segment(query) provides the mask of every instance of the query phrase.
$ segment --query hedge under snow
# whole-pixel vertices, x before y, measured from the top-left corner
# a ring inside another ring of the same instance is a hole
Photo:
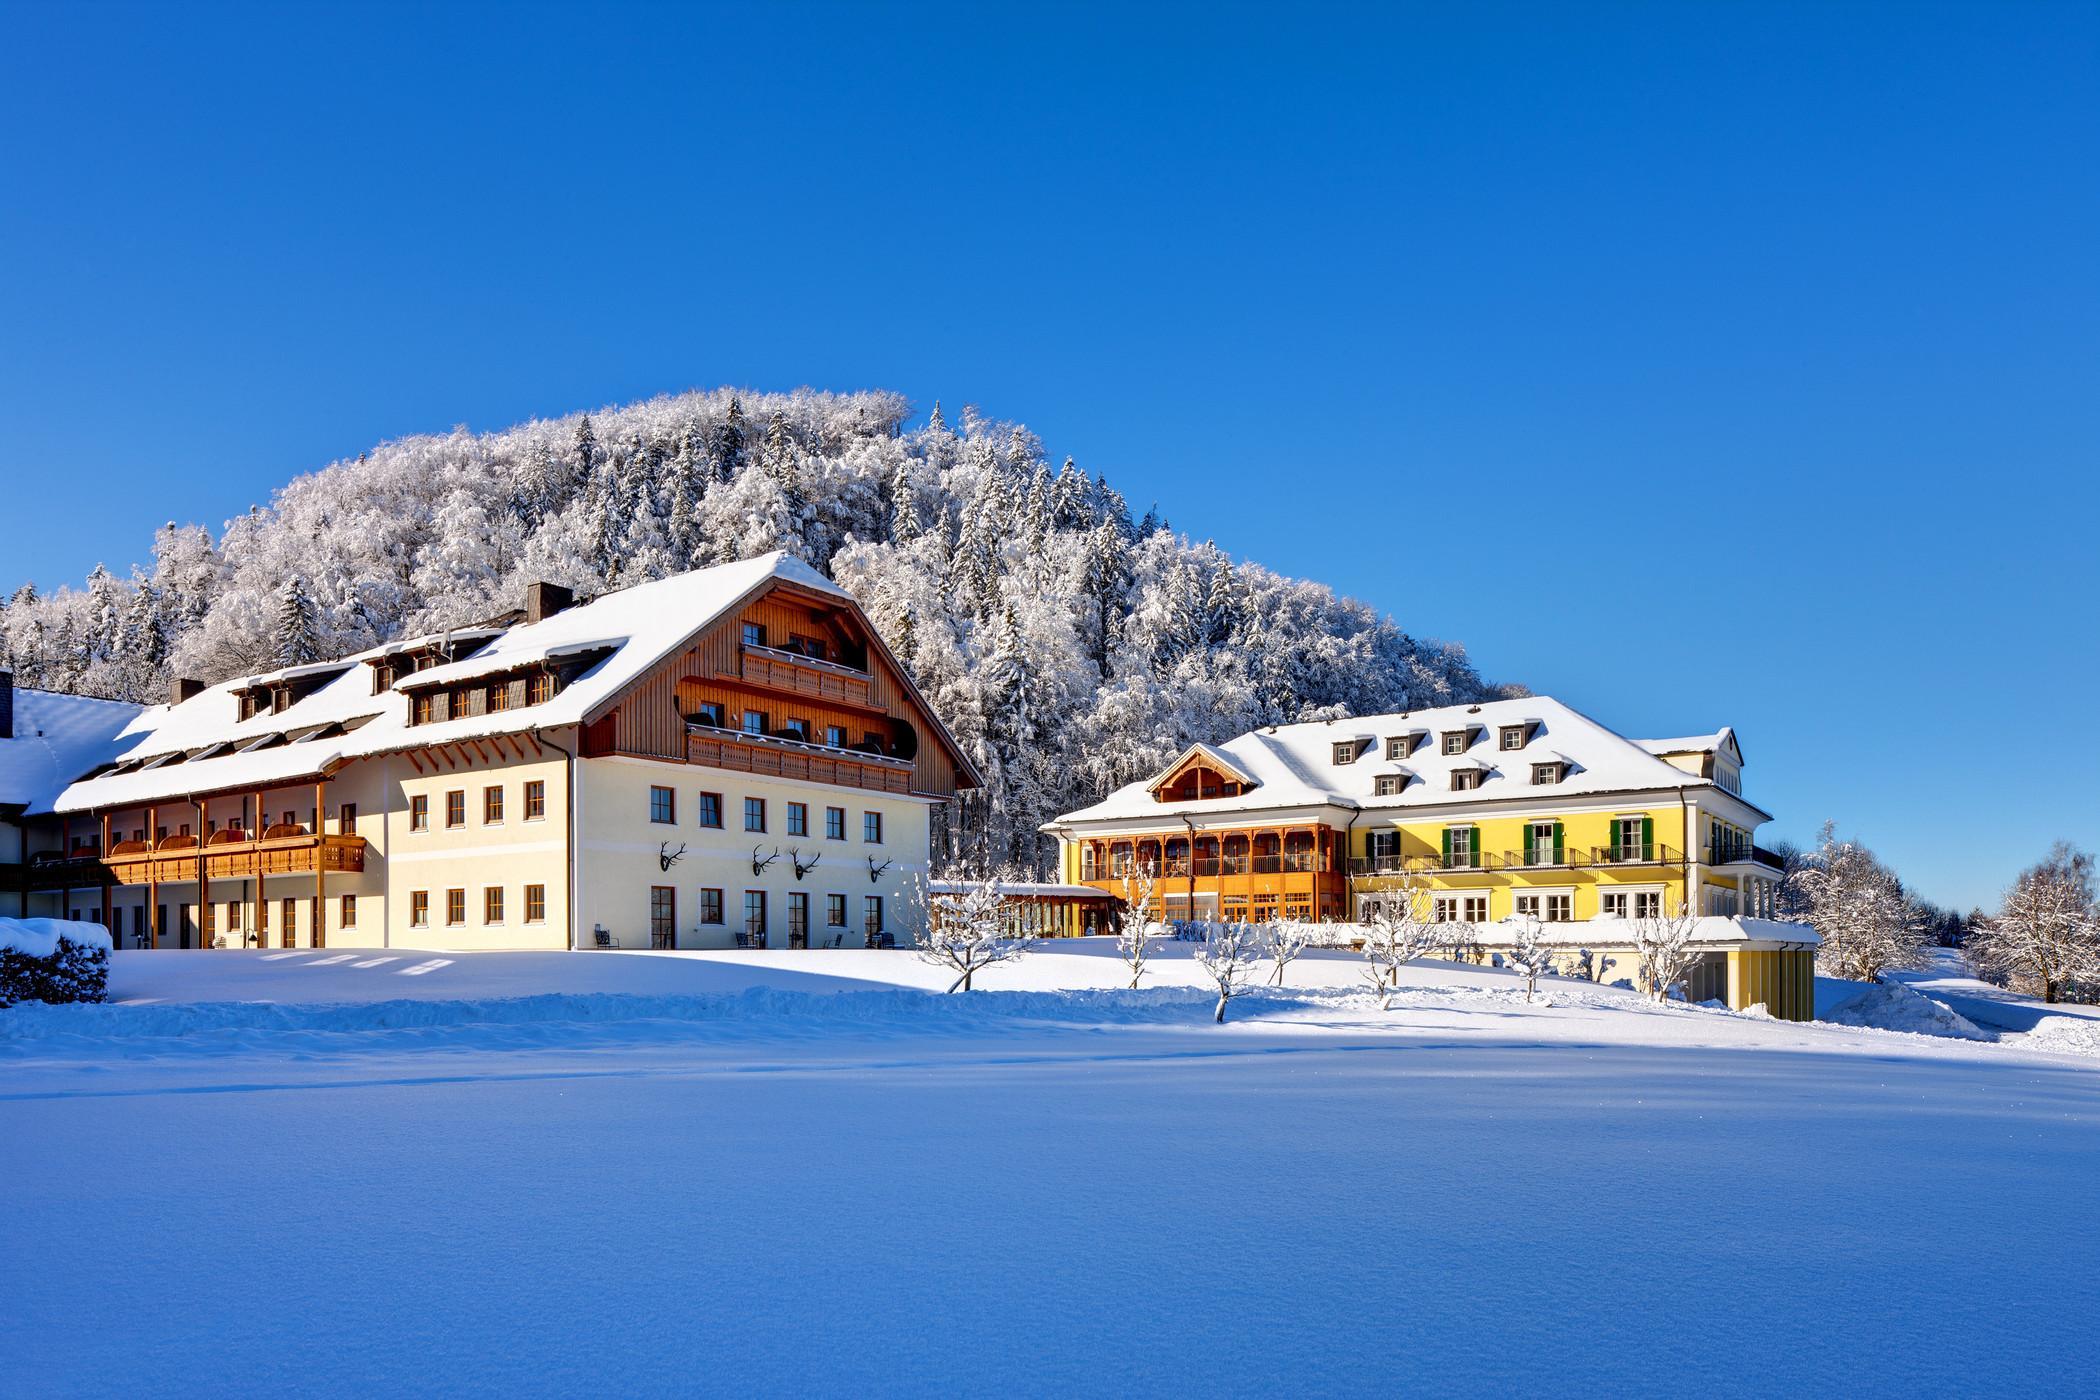
[[[0,919],[0,1008],[24,1002],[68,1003],[105,1001],[112,941],[107,931],[97,923],[53,919]]]

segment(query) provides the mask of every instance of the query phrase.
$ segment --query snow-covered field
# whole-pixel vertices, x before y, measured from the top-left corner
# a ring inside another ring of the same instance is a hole
[[[1989,1004],[1991,1042],[1769,1021],[1554,980],[1542,1006],[1494,970],[1417,964],[1391,1012],[1360,990],[1355,958],[1313,954],[1217,1028],[1183,948],[1130,994],[1104,946],[1079,942],[985,974],[986,992],[930,998],[943,975],[903,954],[853,951],[688,954],[122,953],[110,1006],[0,1011],[0,1242],[8,1287],[0,1324],[7,1394],[448,1393],[1009,1394],[1780,1393],[2072,1393],[2095,1384],[2059,1344],[2100,1302],[2100,1228],[2088,1206],[2100,1157],[2100,1058],[2042,1032],[2065,1020],[1977,984],[1947,993]]]

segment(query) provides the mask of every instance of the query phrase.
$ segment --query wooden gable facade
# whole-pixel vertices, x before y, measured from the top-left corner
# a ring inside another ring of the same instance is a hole
[[[771,578],[588,717],[581,749],[586,756],[627,755],[946,800],[982,781],[856,605],[846,598]]]

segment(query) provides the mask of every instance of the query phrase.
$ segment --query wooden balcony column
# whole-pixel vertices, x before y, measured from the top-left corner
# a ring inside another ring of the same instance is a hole
[[[150,936],[150,947],[158,951],[161,934],[157,893],[158,861],[152,854],[158,850],[157,805],[148,805],[145,831],[149,850],[147,903],[146,910]]]
[[[196,909],[197,940],[199,949],[209,947],[208,931],[211,923],[209,873],[206,853],[207,803],[201,799],[195,799],[197,830],[196,858],[197,864],[198,894]]]
[[[265,917],[264,884],[262,857],[262,840],[267,820],[264,808],[264,793],[259,788],[254,794],[254,813],[250,833],[254,879],[253,899],[254,905],[250,928],[244,933],[252,934],[259,949],[267,946],[264,921]],[[243,947],[247,943],[244,934]]]
[[[102,923],[106,932],[111,931],[112,911],[111,886],[107,865],[97,864],[101,875],[101,897]],[[100,815],[100,846],[98,854],[105,862],[110,850],[111,818],[106,809]],[[115,946],[114,934],[111,945]]]

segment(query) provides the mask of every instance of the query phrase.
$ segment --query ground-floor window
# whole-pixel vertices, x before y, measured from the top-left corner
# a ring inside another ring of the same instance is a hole
[[[842,894],[827,894],[826,917],[827,927],[844,928],[847,922],[847,897]]]
[[[448,926],[461,926],[466,922],[466,890],[462,887],[446,890],[446,922]]]
[[[883,896],[864,896],[864,934],[871,939],[878,936],[884,931],[884,906]]]
[[[410,924],[415,927],[426,927],[429,922],[429,895],[427,891],[418,890],[410,893]]]
[[[718,925],[725,923],[724,902],[724,894],[721,889],[711,888],[704,888],[699,891],[700,903],[699,921],[703,924]]]
[[[655,948],[670,948],[675,946],[675,890],[671,887],[652,887],[650,893],[650,924],[651,946]]]
[[[502,886],[493,886],[484,888],[484,925],[501,925],[505,918],[505,892]]]
[[[357,895],[347,894],[339,897],[339,929],[353,929],[357,927]]]
[[[1303,922],[1311,919],[1312,905],[1309,897],[1290,896],[1283,901],[1283,915],[1285,919]]]
[[[750,890],[745,892],[744,907],[746,933],[755,936],[763,935],[766,931],[766,895],[764,891]]]
[[[1434,898],[1432,908],[1433,922],[1454,922],[1483,923],[1488,921],[1488,898],[1484,895],[1439,895]]]
[[[543,923],[546,917],[545,888],[544,884],[531,884],[524,887],[524,914],[526,923]]]
[[[789,933],[791,941],[798,938],[806,941],[809,929],[809,898],[806,892],[795,891],[788,894]]]
[[[280,905],[282,944],[283,948],[294,948],[297,943],[297,898],[283,898]]]
[[[1567,922],[1573,919],[1572,892],[1549,892],[1516,893],[1513,901],[1516,914],[1536,917],[1545,922]]]

